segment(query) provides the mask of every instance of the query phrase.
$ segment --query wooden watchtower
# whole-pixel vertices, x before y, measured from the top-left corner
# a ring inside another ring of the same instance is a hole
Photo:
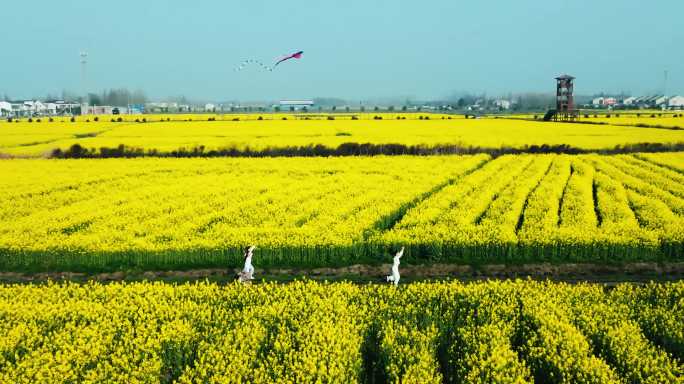
[[[578,112],[575,108],[574,97],[574,81],[575,77],[566,74],[556,77],[557,84],[556,105],[556,112],[554,118],[557,121],[574,121],[578,116]]]

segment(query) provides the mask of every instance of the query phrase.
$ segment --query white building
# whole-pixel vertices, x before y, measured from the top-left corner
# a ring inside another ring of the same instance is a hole
[[[206,112],[215,112],[216,108],[216,105],[211,103],[207,103],[206,105],[205,103],[204,110]]]
[[[592,105],[595,106],[602,106],[604,103],[604,98],[602,97],[597,97],[599,98],[594,98],[592,101]]]
[[[174,102],[151,102],[145,104],[145,110],[154,113],[165,113],[174,112],[178,111],[178,103]]]
[[[112,115],[114,107],[110,106],[88,106],[85,108],[81,110],[86,112],[81,114],[83,115]]]
[[[23,101],[11,103],[12,109],[12,113],[16,116],[30,116],[46,114],[47,112],[47,106],[40,101],[36,100],[25,100]]]
[[[628,97],[623,101],[623,105],[628,106],[630,106],[636,103],[637,98],[635,97]]]
[[[47,114],[52,115],[56,115],[58,110],[58,104],[54,102],[46,102],[45,104],[46,112]]]
[[[80,107],[81,104],[68,102],[63,100],[57,100],[50,102],[46,103],[48,111],[51,111],[54,107],[54,114],[58,115],[73,114],[73,111]]]
[[[28,116],[31,114],[29,105],[25,103],[27,102],[21,101],[17,101],[19,102],[15,102],[11,103],[12,107],[12,114],[17,117],[20,116]]]
[[[661,96],[654,101],[654,105],[657,106],[667,106],[668,100],[669,100],[667,96]]]
[[[675,108],[680,109],[684,108],[684,96],[675,96],[671,98],[670,97],[668,104],[670,108]]]
[[[306,109],[311,108],[315,105],[313,100],[280,100],[278,106],[286,110],[288,109],[297,111]]]
[[[511,102],[508,100],[500,99],[494,101],[494,105],[499,108],[506,110],[510,109],[511,105]]]
[[[6,101],[0,101],[0,117],[3,117],[10,116],[12,112],[12,104]]]
[[[47,109],[45,105],[41,101],[35,100],[33,101],[25,101],[24,104],[26,108],[30,113],[35,114],[41,114],[45,113]]]

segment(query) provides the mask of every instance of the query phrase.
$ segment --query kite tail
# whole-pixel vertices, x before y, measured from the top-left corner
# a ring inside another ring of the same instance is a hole
[[[273,71],[273,67],[267,66],[269,65],[264,64],[260,61],[252,59],[248,59],[248,60],[243,61],[239,66],[235,68],[235,71],[241,71],[246,67],[249,65],[253,64],[257,65],[263,69],[270,72]]]

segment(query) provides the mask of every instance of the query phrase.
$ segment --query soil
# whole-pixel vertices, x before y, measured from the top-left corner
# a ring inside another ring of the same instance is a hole
[[[475,266],[449,264],[405,265],[400,268],[402,282],[449,279],[467,281],[477,280],[526,278],[573,282],[593,282],[604,283],[664,281],[684,280],[684,262],[678,263],[632,263],[620,265],[590,264],[537,264],[507,265],[499,264]],[[207,280],[219,282],[234,281],[240,269],[195,269],[180,271],[124,271],[105,273],[50,272],[29,274],[12,272],[0,272],[0,282],[11,283],[39,283],[49,281],[72,281],[76,282],[93,281],[107,282],[120,281],[186,281]],[[381,283],[389,272],[392,265],[353,265],[345,267],[304,269],[292,268],[277,268],[257,269],[255,276],[257,281],[271,281],[284,282],[306,278],[314,280],[340,281],[344,280],[360,283]]]

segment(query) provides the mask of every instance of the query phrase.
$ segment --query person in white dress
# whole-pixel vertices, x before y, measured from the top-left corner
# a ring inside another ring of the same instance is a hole
[[[399,252],[396,253],[393,259],[393,264],[391,270],[391,275],[386,276],[387,282],[393,283],[396,287],[398,285],[400,278],[399,269],[400,259],[402,256],[404,251],[404,247],[402,247]]]
[[[246,247],[244,253],[244,266],[242,271],[240,274],[240,280],[243,282],[254,280],[253,279],[254,268],[252,264],[253,251],[255,248],[255,246],[251,245]]]

